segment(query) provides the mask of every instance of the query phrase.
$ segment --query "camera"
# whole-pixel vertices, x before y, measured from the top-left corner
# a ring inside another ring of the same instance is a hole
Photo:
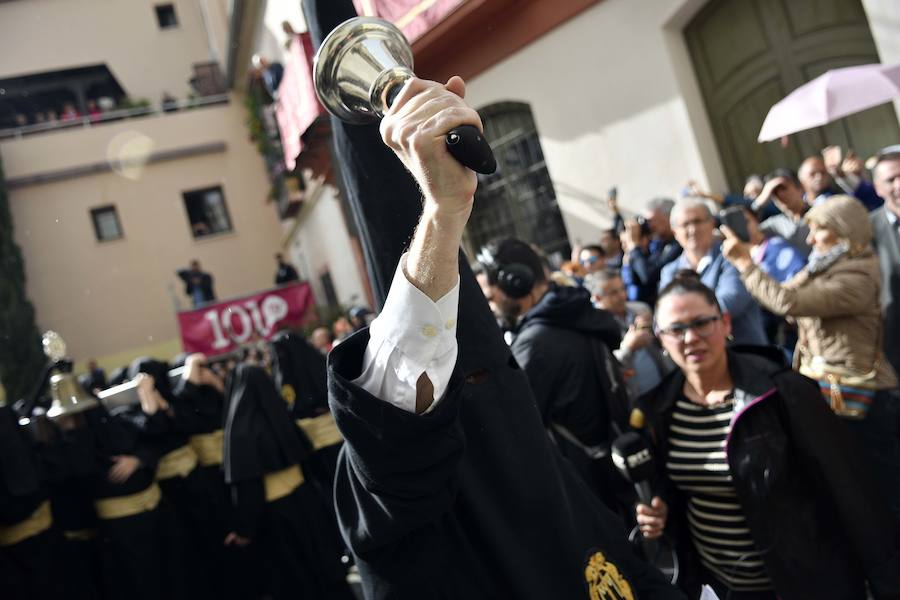
[[[641,235],[648,238],[651,234],[650,225],[646,218],[642,216],[637,216],[635,220],[639,224],[640,228]]]

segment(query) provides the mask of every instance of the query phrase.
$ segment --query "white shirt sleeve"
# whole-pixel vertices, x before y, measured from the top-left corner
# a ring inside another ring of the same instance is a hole
[[[408,281],[403,269],[408,255],[404,254],[401,258],[382,311],[369,327],[370,338],[364,355],[362,374],[352,382],[375,396],[409,412],[415,412],[417,382],[422,373],[426,373],[434,388],[434,400],[427,412],[433,409],[446,391],[458,354],[456,332],[459,297],[459,278],[452,290],[435,302]]]

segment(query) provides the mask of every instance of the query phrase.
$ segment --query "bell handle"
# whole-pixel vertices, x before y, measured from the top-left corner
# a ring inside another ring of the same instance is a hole
[[[480,131],[474,125],[461,125],[448,132],[445,139],[448,151],[460,164],[482,174],[491,174],[496,171],[497,165],[495,157],[489,144]]]
[[[460,164],[478,173],[485,174],[491,174],[496,171],[497,165],[492,149],[482,133],[474,125],[462,125],[452,129],[446,134],[445,141],[448,151]],[[393,85],[384,96],[387,106],[391,106],[402,89],[402,85]]]

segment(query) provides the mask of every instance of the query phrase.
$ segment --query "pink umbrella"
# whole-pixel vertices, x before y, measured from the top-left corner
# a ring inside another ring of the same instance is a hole
[[[900,64],[889,66],[878,64],[869,64],[830,70],[798,88],[771,108],[763,124],[758,137],[759,142],[771,141],[796,132],[823,125],[840,118],[885,103],[900,95]]]

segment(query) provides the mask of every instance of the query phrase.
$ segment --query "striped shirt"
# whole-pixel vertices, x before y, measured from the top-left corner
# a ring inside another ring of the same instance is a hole
[[[682,396],[676,401],[669,432],[670,447],[666,467],[669,477],[687,497],[688,525],[701,562],[715,577],[735,591],[758,591],[772,589],[759,553],[756,550],[734,488],[725,453],[725,443],[734,411],[733,399],[713,407],[703,407],[689,401]]]

